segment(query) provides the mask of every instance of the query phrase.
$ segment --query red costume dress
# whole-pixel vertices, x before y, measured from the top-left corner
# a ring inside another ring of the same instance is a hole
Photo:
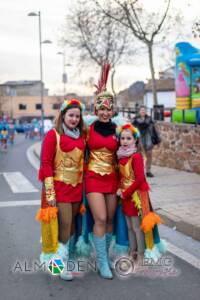
[[[148,192],[149,190],[149,186],[146,180],[144,173],[144,167],[142,155],[139,153],[133,153],[132,156],[119,159],[119,164],[118,162],[119,167],[120,183],[120,188],[122,191],[122,206],[124,214],[130,217],[133,216],[138,216],[139,210],[136,203],[140,202],[140,195],[137,193],[142,191],[144,192]]]
[[[107,136],[104,136],[98,132],[94,128],[94,123],[89,126],[87,141],[88,141],[89,157],[89,161],[87,167],[85,179],[86,189],[86,194],[91,192],[104,193],[108,193],[115,194],[117,190],[118,184],[118,178],[116,170],[116,155],[115,155],[117,148],[117,139],[115,133]]]
[[[66,135],[60,135],[53,129],[48,132],[44,140],[41,155],[41,165],[39,173],[39,179],[45,182],[46,195],[46,199],[55,197],[57,202],[80,202],[82,199],[82,194],[83,182],[82,184],[85,143],[84,138],[80,136],[78,139],[75,139]]]

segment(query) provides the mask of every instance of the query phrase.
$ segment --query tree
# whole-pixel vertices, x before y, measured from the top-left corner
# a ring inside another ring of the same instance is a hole
[[[155,106],[158,103],[157,98],[156,89],[155,72],[153,56],[153,50],[154,44],[159,35],[163,33],[164,23],[167,23],[167,19],[171,0],[166,0],[163,5],[159,12],[151,11],[147,11],[141,3],[141,1],[135,0],[112,0],[112,9],[109,10],[106,8],[105,1],[104,2],[97,0],[93,0],[105,15],[115,22],[121,25],[125,28],[129,30],[135,38],[137,38],[140,42],[144,43],[147,48],[148,52],[149,64],[151,73],[152,81],[152,89],[154,102]]]
[[[123,55],[131,55],[127,45],[129,40],[126,30],[124,27],[114,22],[106,15],[102,11],[93,1],[78,0],[76,7],[67,15],[67,23],[65,33],[62,39],[70,46],[77,51],[80,63],[89,62],[93,64],[94,63],[98,66],[102,67],[105,62],[109,62],[111,66],[111,84],[112,90],[115,96],[114,83],[114,76],[116,71],[116,67],[122,60]],[[109,1],[107,2],[106,8],[109,13],[110,9]],[[133,50],[130,51],[133,55]]]

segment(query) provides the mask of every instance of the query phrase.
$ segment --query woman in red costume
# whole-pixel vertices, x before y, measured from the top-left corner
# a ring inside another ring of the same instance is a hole
[[[45,197],[42,204],[41,213],[38,219],[42,220],[42,209],[44,212],[46,207],[57,207],[58,211],[58,237],[59,245],[56,253],[66,262],[74,252],[75,237],[74,233],[75,227],[75,217],[79,211],[80,205],[82,200],[84,152],[85,148],[85,137],[83,127],[82,110],[83,106],[80,101],[76,99],[71,100],[65,100],[61,107],[61,109],[54,129],[50,130],[45,137],[42,148],[41,157],[41,165],[39,173],[39,178],[43,183]],[[72,280],[73,278],[72,274],[65,268],[60,277],[65,280]],[[43,247],[43,258],[45,261],[45,252],[48,253]]]
[[[113,96],[104,90],[107,78],[99,83],[95,107],[95,113],[98,118],[95,122],[90,125],[87,136],[87,144],[89,152],[89,156],[85,178],[86,190],[86,194],[91,212],[94,220],[93,235],[93,242],[96,250],[97,266],[100,272],[100,274],[103,278],[112,279],[113,277],[109,266],[108,257],[108,252],[112,237],[113,225],[112,225],[117,203],[116,200],[116,195],[118,180],[116,169],[116,161],[115,157],[117,148],[116,125],[110,121],[113,115]],[[102,74],[102,78],[106,71],[108,75],[109,65],[105,65]]]

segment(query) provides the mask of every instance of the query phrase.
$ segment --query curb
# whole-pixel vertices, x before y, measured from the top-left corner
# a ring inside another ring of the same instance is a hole
[[[191,237],[196,240],[200,241],[200,226],[198,225],[193,225],[184,221],[178,217],[164,210],[159,208],[156,211],[162,219],[165,225],[178,231],[186,235]]]
[[[39,145],[40,145],[40,142],[38,142],[34,144],[28,148],[26,154],[27,158],[32,166],[32,167],[38,171],[40,166],[40,155],[37,150]]]
[[[33,152],[35,156],[36,156],[39,161],[40,159],[40,152],[38,148],[39,145],[40,147],[41,143],[40,142],[34,145],[35,146]]]

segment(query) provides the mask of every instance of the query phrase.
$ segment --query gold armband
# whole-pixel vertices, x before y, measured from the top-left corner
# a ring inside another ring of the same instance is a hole
[[[48,201],[54,200],[56,195],[55,196],[54,184],[53,177],[48,177],[46,178],[45,178],[44,182],[45,186],[45,190],[47,202]]]

